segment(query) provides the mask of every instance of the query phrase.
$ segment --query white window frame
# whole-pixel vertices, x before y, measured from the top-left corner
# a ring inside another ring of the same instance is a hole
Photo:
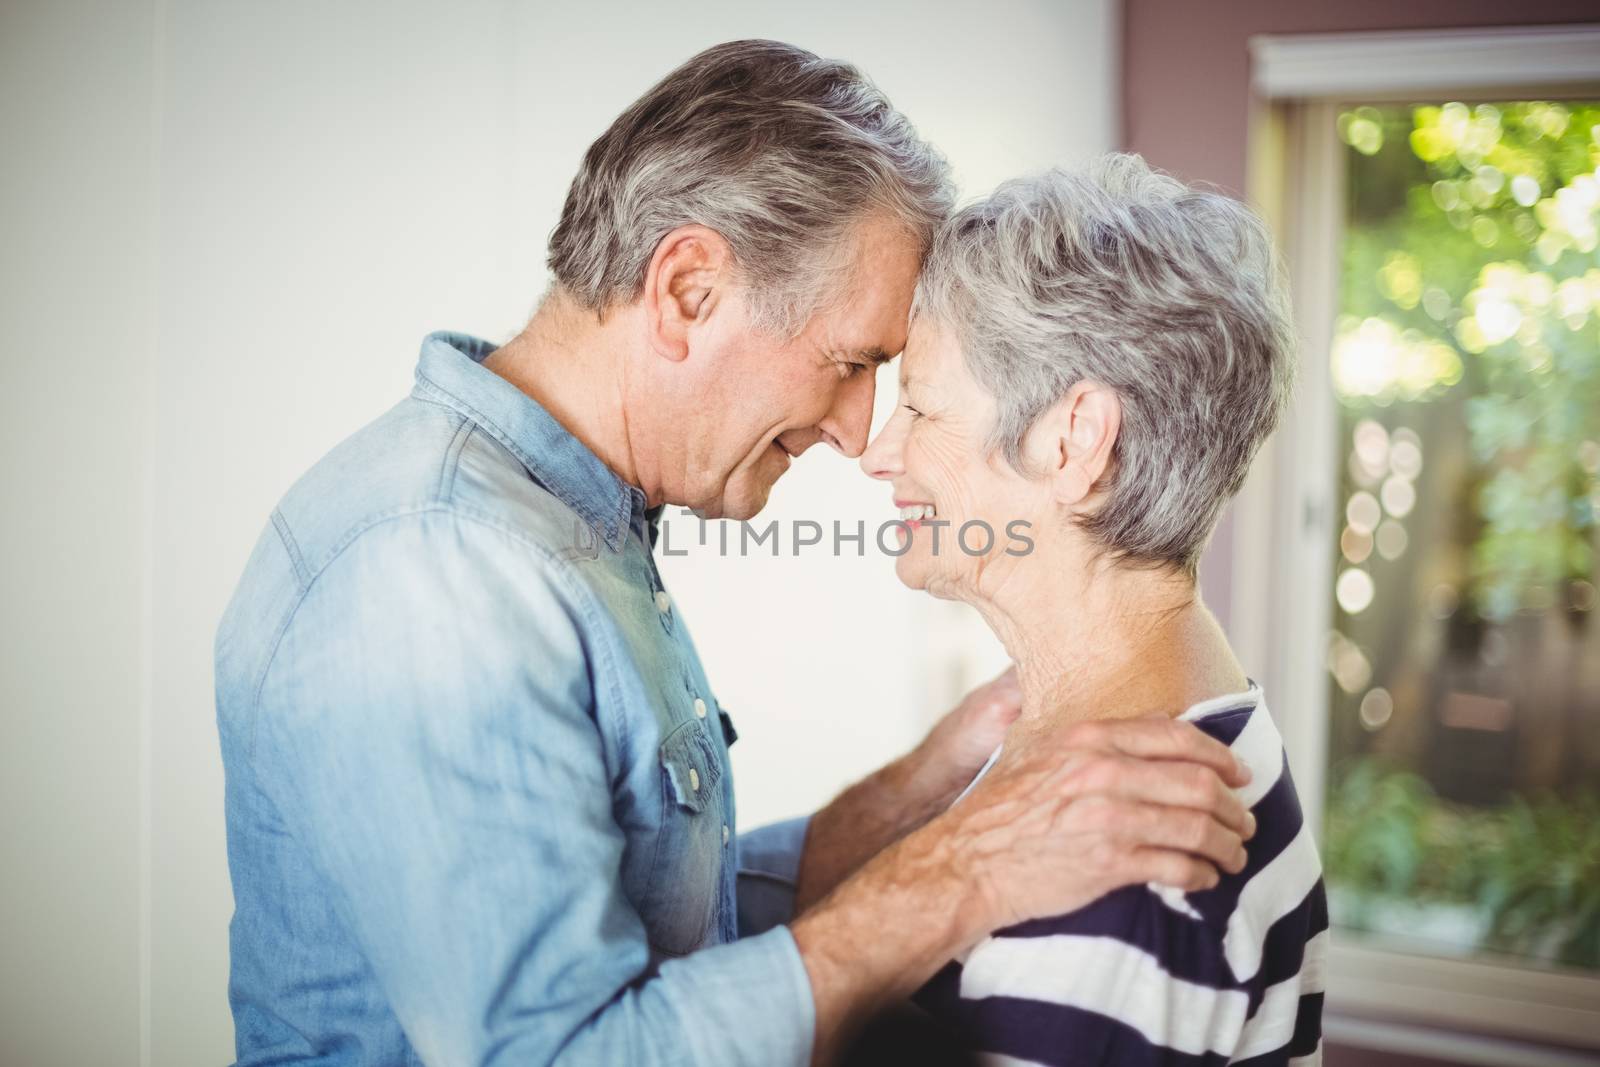
[[[1337,526],[1337,413],[1328,366],[1337,300],[1345,155],[1336,133],[1337,114],[1351,105],[1413,100],[1600,96],[1600,24],[1582,26],[1255,37],[1250,42],[1253,93],[1249,143],[1248,194],[1280,236],[1289,270],[1302,346],[1301,374],[1291,412],[1262,453],[1234,506],[1229,630],[1235,648],[1266,685],[1310,823],[1320,834],[1325,783],[1327,720],[1326,636],[1332,621],[1332,547]],[[1442,1055],[1466,1063],[1594,1063],[1593,1054],[1528,1044],[1600,1050],[1600,975],[1564,969],[1537,969],[1515,960],[1437,958],[1407,954],[1351,933],[1335,939],[1328,963],[1327,1031],[1330,1038],[1352,1044]],[[1463,1041],[1461,1031],[1494,1037]]]

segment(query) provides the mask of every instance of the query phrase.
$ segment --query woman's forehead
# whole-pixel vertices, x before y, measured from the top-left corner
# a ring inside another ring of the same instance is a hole
[[[911,325],[905,350],[900,361],[900,378],[902,387],[937,386],[947,383],[950,375],[959,372],[960,364],[958,346],[951,331],[926,317],[918,317]]]

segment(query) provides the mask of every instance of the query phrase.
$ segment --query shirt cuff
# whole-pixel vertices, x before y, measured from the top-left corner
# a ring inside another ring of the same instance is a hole
[[[741,938],[752,937],[787,923],[794,917],[795,891],[810,817],[806,816],[771,825],[740,835],[737,881],[737,913],[738,931]]]
[[[809,978],[794,938],[782,925],[763,934],[696,952],[690,957],[664,963],[659,974],[668,979],[678,968],[690,968],[682,977],[694,988],[692,1011],[683,1017],[694,1020],[690,1030],[696,1049],[695,1062],[702,1065],[760,1065],[764,1067],[809,1067],[814,1043],[815,1006]]]

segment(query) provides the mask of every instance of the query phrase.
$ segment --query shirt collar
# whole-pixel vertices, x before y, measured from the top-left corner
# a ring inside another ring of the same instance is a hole
[[[532,398],[481,364],[498,346],[467,335],[442,331],[429,334],[422,344],[412,396],[444,403],[470,419],[511,451],[536,481],[569,506],[594,529],[612,551],[618,551],[630,530],[644,530],[646,498],[638,488],[628,485]]]

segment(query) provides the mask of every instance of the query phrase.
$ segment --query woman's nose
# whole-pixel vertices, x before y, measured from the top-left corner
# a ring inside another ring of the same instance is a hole
[[[898,417],[892,417],[867,446],[860,459],[861,469],[870,477],[882,480],[892,479],[903,473],[901,450],[903,434]]]

